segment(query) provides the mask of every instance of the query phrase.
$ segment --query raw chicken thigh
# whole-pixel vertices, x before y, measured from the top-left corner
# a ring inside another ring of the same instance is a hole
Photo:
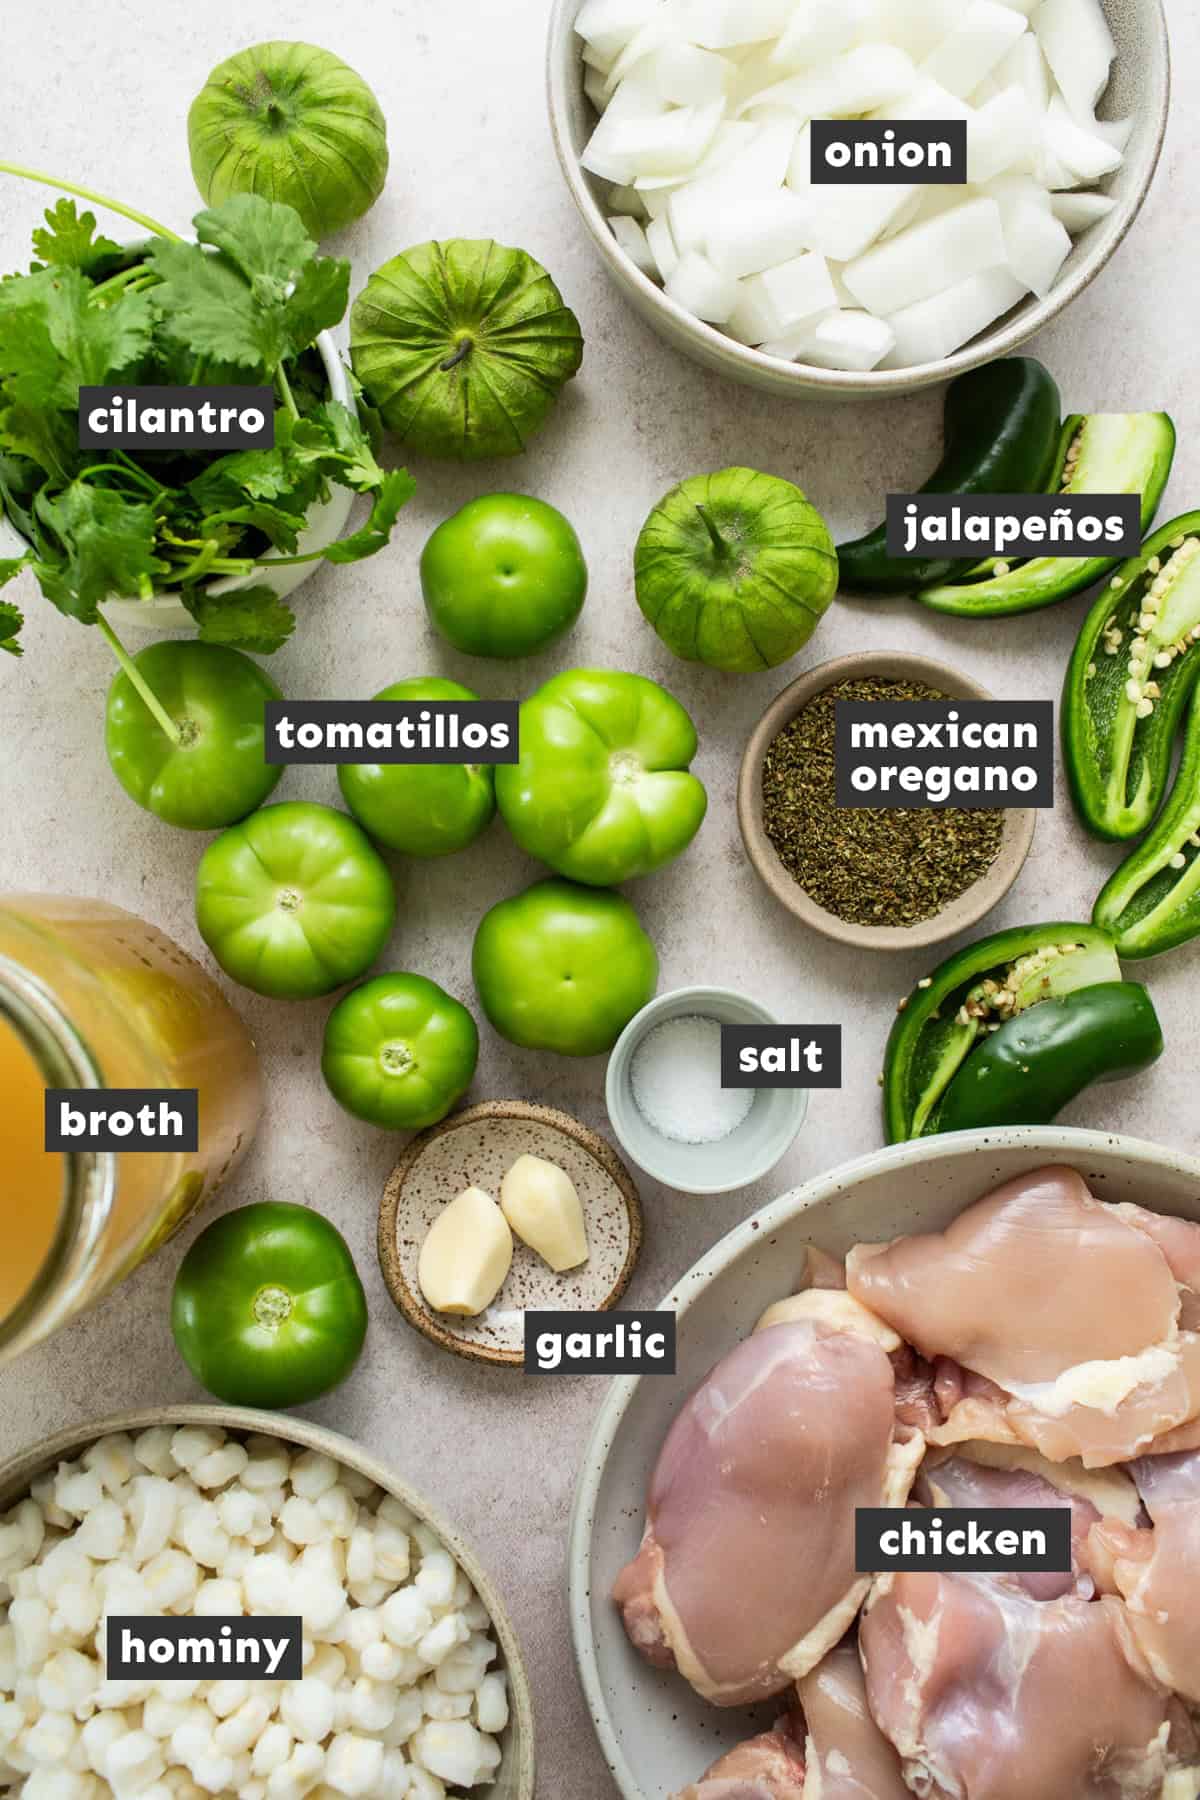
[[[962,1415],[956,1405],[932,1441],[950,1444],[967,1436],[1030,1444],[1055,1462],[1078,1455],[1089,1468],[1127,1460],[1149,1447],[1157,1436],[1200,1416],[1200,1334],[1180,1328],[1184,1297],[1167,1254],[1151,1232],[1094,1199],[1077,1173],[1068,1168],[1049,1168],[1003,1186],[965,1211],[944,1233],[902,1238],[890,1245],[859,1245],[847,1259],[848,1291],[927,1357],[948,1359],[965,1369]]]
[[[965,1210],[945,1231],[852,1248],[845,1262],[811,1252],[798,1291],[769,1305],[752,1336],[717,1365],[674,1422],[652,1478],[643,1545],[614,1588],[632,1643],[657,1666],[676,1666],[700,1695],[721,1707],[756,1702],[795,1686],[787,1715],[722,1758],[680,1800],[1200,1800],[1200,1224],[1096,1199],[1072,1169],[1049,1167],[1007,1184]],[[1070,1510],[1072,1569],[1001,1574],[911,1571],[864,1578],[854,1568],[855,1509],[911,1505],[946,1510]]]
[[[1131,1636],[1157,1679],[1200,1707],[1200,1452],[1146,1458],[1133,1465],[1133,1474],[1154,1529],[1138,1530],[1107,1521],[1095,1528],[1093,1538],[1097,1552],[1111,1557],[1113,1582],[1123,1598]]]
[[[941,1508],[1072,1508],[1072,1572],[1026,1572],[1010,1577],[1036,1599],[1053,1599],[1072,1592],[1091,1599],[1098,1585],[1089,1539],[1092,1528],[1108,1521],[1124,1528],[1136,1527],[1141,1509],[1137,1489],[1122,1469],[1087,1470],[1078,1461],[1052,1464],[1027,1447],[968,1442],[952,1451],[932,1451],[922,1466],[914,1494],[925,1505]]]
[[[1091,1602],[1072,1596],[1041,1602],[1003,1579],[959,1574],[905,1573],[881,1579],[859,1629],[871,1712],[902,1757],[909,1787],[924,1800],[1163,1800],[1169,1775],[1184,1769],[1175,1791],[1193,1800],[1192,1771],[1200,1779],[1200,1751],[1183,1706],[1136,1671],[1121,1650],[1121,1604],[1108,1598]]]
[[[796,1685],[798,1709],[778,1721],[773,1731],[754,1738],[721,1758],[698,1783],[683,1790],[672,1800],[911,1800],[911,1790],[905,1785],[897,1753],[876,1725],[867,1707],[864,1674],[855,1640],[850,1636]]]
[[[806,1771],[798,1718],[790,1716],[780,1720],[774,1729],[750,1740],[720,1758],[699,1782],[682,1790],[673,1800],[804,1800]]]
[[[697,1692],[718,1705],[744,1705],[780,1693],[841,1639],[866,1595],[869,1579],[854,1572],[855,1508],[903,1505],[924,1447],[920,1435],[895,1426],[893,1373],[887,1352],[874,1337],[803,1318],[759,1331],[723,1359],[690,1398],[668,1434],[650,1485],[644,1542],[613,1588],[632,1644],[656,1666],[676,1666]]]
[[[797,1690],[805,1727],[805,1758],[811,1776],[804,1800],[911,1800],[896,1750],[879,1729],[868,1708],[864,1673],[857,1643],[851,1637],[826,1657],[819,1667],[802,1679]]]

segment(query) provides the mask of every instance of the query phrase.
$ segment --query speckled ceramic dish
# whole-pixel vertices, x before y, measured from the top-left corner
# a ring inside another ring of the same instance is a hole
[[[1170,92],[1170,49],[1163,0],[1103,0],[1117,49],[1112,79],[1099,105],[1100,117],[1112,121],[1132,116],[1134,127],[1121,169],[1104,185],[1116,204],[1107,217],[1080,234],[1048,296],[1028,296],[996,323],[943,361],[906,368],[855,373],[784,361],[745,346],[684,310],[634,264],[616,242],[606,222],[608,186],[583,170],[580,158],[597,118],[583,90],[582,44],[573,27],[584,0],[555,0],[550,20],[547,62],[547,93],[554,142],[567,185],[584,226],[612,279],[640,316],[669,343],[698,363],[752,387],[795,398],[857,400],[905,394],[939,383],[1012,352],[1054,319],[1089,286],[1118,249],[1141,209],[1158,163],[1166,130]]]
[[[973,926],[998,904],[1017,879],[1031,848],[1038,813],[1031,807],[1006,808],[999,851],[988,872],[933,917],[908,926],[870,926],[847,922],[814,901],[785,868],[768,837],[763,821],[762,783],[765,759],[774,739],[818,693],[840,681],[873,677],[921,683],[952,698],[990,700],[988,691],[970,678],[935,660],[905,652],[872,651],[853,654],[811,668],[777,696],[752,732],[742,759],[738,789],[738,821],[750,863],[778,901],[802,922],[837,942],[867,949],[909,951],[935,945]]]
[[[33,1480],[65,1459],[74,1458],[101,1437],[124,1432],[134,1435],[152,1427],[212,1426],[235,1436],[266,1435],[303,1450],[314,1451],[338,1461],[397,1498],[433,1530],[465,1572],[488,1610],[509,1686],[510,1720],[501,1737],[502,1760],[492,1785],[475,1791],[491,1800],[535,1800],[535,1734],[530,1686],[516,1635],[500,1596],[472,1549],[421,1495],[349,1439],[294,1415],[285,1419],[268,1412],[211,1404],[148,1408],[69,1428],[5,1461],[0,1468],[0,1512],[25,1497]]]
[[[380,1206],[378,1248],[383,1277],[393,1300],[408,1322],[439,1346],[465,1357],[495,1364],[522,1366],[525,1310],[604,1310],[616,1305],[627,1287],[642,1245],[643,1221],[638,1191],[629,1170],[604,1140],[563,1112],[518,1100],[484,1103],[454,1115],[413,1139],[390,1177]],[[538,1156],[561,1167],[575,1184],[584,1212],[591,1256],[583,1267],[557,1275],[527,1246],[515,1239],[511,1272],[492,1306],[476,1319],[436,1314],[427,1306],[416,1280],[421,1245],[436,1216],[465,1188],[474,1185],[497,1197],[503,1175],[522,1153]]]
[[[1200,1221],[1200,1158],[1128,1137],[1058,1126],[958,1133],[891,1147],[835,1169],[769,1205],[721,1239],[672,1289],[660,1304],[677,1312],[677,1380],[626,1376],[614,1380],[600,1409],[579,1478],[571,1524],[568,1568],[571,1626],[582,1682],[603,1751],[624,1800],[660,1800],[684,1787],[726,1749],[773,1719],[778,1706],[760,1708],[761,1726],[749,1726],[746,1711],[707,1707],[678,1676],[652,1669],[631,1649],[610,1594],[615,1576],[636,1550],[642,1527],[645,1489],[662,1441],[684,1398],[716,1361],[749,1332],[767,1305],[789,1292],[810,1244],[842,1257],[855,1242],[944,1229],[964,1208],[1002,1182],[1056,1161],[1075,1166],[1101,1200],[1137,1202],[1154,1210]]]

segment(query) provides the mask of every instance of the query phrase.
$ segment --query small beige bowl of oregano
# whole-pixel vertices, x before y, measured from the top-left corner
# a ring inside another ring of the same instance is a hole
[[[834,740],[837,701],[890,702],[993,698],[976,682],[933,660],[904,652],[869,652],[830,661],[809,670],[776,698],[752,734],[742,760],[738,797],[739,822],[748,857],[768,888],[792,914],[833,940],[864,948],[908,950],[935,944],[974,925],[1003,898],[1019,874],[1031,845],[1037,816],[1034,808],[839,807],[836,799]]]

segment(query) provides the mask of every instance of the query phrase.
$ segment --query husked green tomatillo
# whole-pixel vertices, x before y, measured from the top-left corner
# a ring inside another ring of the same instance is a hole
[[[569,879],[595,886],[615,885],[662,867],[687,848],[704,819],[708,799],[703,785],[688,769],[697,749],[697,734],[687,711],[666,690],[640,675],[601,670],[570,670],[551,679],[520,708],[520,761],[496,769],[496,798],[504,820],[520,846]]]
[[[318,240],[366,213],[382,191],[389,166],[385,120],[374,94],[362,77],[331,52],[302,42],[271,41],[241,50],[213,69],[188,113],[188,138],[193,174],[206,202],[216,205],[233,194],[252,193],[291,205]]]

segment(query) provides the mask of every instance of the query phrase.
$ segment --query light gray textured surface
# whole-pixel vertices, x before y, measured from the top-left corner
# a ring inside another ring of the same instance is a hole
[[[594,263],[553,161],[541,96],[545,0],[482,0],[456,10],[429,0],[354,0],[333,9],[311,0],[211,0],[196,9],[114,0],[104,7],[30,7],[7,42],[5,156],[91,183],[176,224],[194,209],[183,124],[187,106],[213,62],[254,39],[294,35],[330,45],[373,81],[391,125],[392,172],[384,199],[337,247],[355,259],[355,289],[384,258],[431,235],[495,235],[543,258],[581,317],[589,344],[584,370],[526,460],[464,472],[412,461],[420,486],[389,553],[359,567],[323,571],[300,594],[301,625],[273,671],[292,697],[361,697],[410,674],[445,672],[494,697],[514,697],[570,663],[635,668],[664,682],[693,710],[703,741],[697,768],[710,787],[711,816],[690,855],[630,892],[662,954],[662,989],[697,979],[743,988],[795,1020],[844,1022],[845,1087],[815,1096],[803,1137],[772,1178],[735,1197],[691,1200],[644,1185],[649,1242],[627,1304],[649,1306],[714,1238],[768,1197],[880,1141],[875,1075],[894,1000],[922,970],[912,961],[843,952],[808,934],[770,901],[743,859],[732,803],[741,745],[761,709],[802,665],[858,647],[913,647],[962,665],[1000,696],[1056,697],[1082,604],[1006,622],[955,623],[900,604],[839,603],[797,663],[760,678],[723,677],[675,662],[640,619],[629,581],[631,545],[648,507],[679,477],[740,461],[798,480],[842,536],[875,520],[885,491],[920,484],[936,456],[940,399],[935,395],[868,408],[792,410],[700,373],[661,345],[621,304]],[[531,1663],[546,1800],[612,1800],[571,1669],[563,1596],[564,1531],[572,1479],[599,1396],[595,1384],[472,1368],[426,1345],[392,1311],[374,1262],[375,1207],[396,1146],[340,1114],[321,1086],[316,1057],[324,1005],[286,1007],[239,995],[264,1053],[270,1096],[264,1133],[224,1205],[270,1196],[311,1201],[333,1216],[351,1240],[373,1304],[369,1349],[351,1382],[312,1414],[368,1444],[457,1518],[503,1586]],[[0,794],[5,820],[4,886],[99,895],[143,913],[197,951],[190,887],[201,842],[141,814],[114,784],[103,758],[101,715],[111,666],[100,638],[64,620],[22,582],[31,619],[26,660],[0,670]],[[1180,426],[1180,450],[1161,518],[1200,503],[1200,408],[1195,353],[1197,123],[1188,99],[1200,41],[1193,9],[1171,0],[1179,99],[1164,161],[1144,215],[1111,268],[1054,329],[1035,341],[1073,410],[1169,408]],[[582,533],[593,583],[582,625],[567,645],[520,668],[458,658],[430,635],[420,603],[415,562],[429,529],[467,498],[501,486],[532,491],[564,508]],[[84,1321],[0,1376],[0,1456],[68,1422],[124,1407],[198,1396],[170,1345],[166,1302],[179,1248],[172,1247]],[[469,1000],[469,943],[480,912],[539,873],[496,828],[468,854],[440,865],[399,868],[402,919],[386,964],[425,972]],[[1195,1148],[1199,952],[1193,947],[1149,968],[1170,1052],[1139,1084],[1095,1093],[1070,1120]],[[1020,882],[986,927],[1086,914],[1114,857],[1084,839],[1061,790]],[[487,1031],[474,1097],[523,1096],[563,1107],[603,1130],[603,1062],[555,1063],[512,1050]],[[0,178],[0,268],[24,264],[30,229],[49,194]],[[332,771],[289,772],[278,797],[337,798]]]

